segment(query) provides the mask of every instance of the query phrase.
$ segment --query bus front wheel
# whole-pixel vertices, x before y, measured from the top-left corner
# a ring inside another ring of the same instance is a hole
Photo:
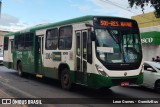
[[[72,82],[71,84],[71,79],[69,73],[69,69],[66,68],[62,70],[61,77],[61,85],[63,89],[70,90],[71,88]]]
[[[23,75],[22,69],[22,65],[20,61],[17,66],[18,75],[22,77]]]

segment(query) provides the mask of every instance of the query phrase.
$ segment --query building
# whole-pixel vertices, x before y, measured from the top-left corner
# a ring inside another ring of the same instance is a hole
[[[0,52],[3,52],[3,35],[5,34],[10,32],[6,31],[0,30]]]
[[[148,61],[152,60],[153,57],[156,58],[156,56],[160,56],[160,18],[156,18],[153,12],[148,13],[144,14],[143,14],[131,17],[133,18],[131,19],[135,19],[137,21],[140,28],[141,36],[142,40],[143,54],[144,60],[148,60]]]

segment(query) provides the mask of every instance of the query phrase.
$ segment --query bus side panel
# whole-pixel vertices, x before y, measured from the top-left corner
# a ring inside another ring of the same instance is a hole
[[[11,68],[12,63],[10,61],[9,63],[8,56],[9,53],[7,49],[6,51],[4,51],[3,61],[3,65],[7,67],[7,68]]]
[[[57,68],[53,68],[46,67],[42,68],[44,69],[44,75],[49,78],[58,79],[58,69]]]
[[[14,55],[13,54],[14,68],[18,69],[17,68],[17,64],[18,65],[20,61],[22,65],[22,71],[28,73],[35,74],[35,66],[36,68],[35,63],[36,58],[35,60],[35,58],[36,54],[35,56],[35,51],[33,50],[35,50],[34,46],[35,48],[35,43],[34,39],[35,41],[34,36],[35,36],[34,33],[27,33],[22,35],[26,38],[28,37],[29,38],[28,41],[25,41],[25,39],[22,43],[24,42],[25,46],[20,47],[19,45],[19,48],[17,44],[17,46],[14,47],[16,47],[13,53]],[[17,42],[19,41],[16,41],[17,39],[14,41]],[[32,46],[31,44],[32,41]],[[18,35],[17,37],[19,37]],[[32,40],[31,38],[32,36]],[[31,36],[28,36],[29,35]],[[19,44],[20,46],[20,43]]]
[[[61,64],[64,65],[61,69],[67,67],[68,69],[73,71],[74,69],[74,58],[73,60],[74,53],[73,48],[75,48],[74,40],[73,37],[74,37],[72,34],[72,45],[70,49],[62,49],[60,50],[59,48],[55,49],[46,49],[45,44],[46,46],[46,36],[45,34],[44,41],[44,49],[42,64],[44,67],[43,66],[44,72],[43,71],[44,76],[51,78],[58,79],[59,79],[59,68]],[[74,32],[74,26],[73,28],[73,34]],[[57,26],[56,28],[58,28]]]
[[[35,74],[35,60],[34,51],[24,51],[22,56],[23,58],[22,62],[23,60],[23,66],[24,72],[31,73],[31,74]]]
[[[13,61],[14,59],[14,64],[15,66],[13,67],[17,69],[17,64],[18,66],[19,61],[21,61],[22,67],[23,72],[32,73],[34,73],[34,64],[35,66],[34,61],[34,52],[32,51],[22,50],[24,51],[16,51],[14,52],[14,56],[12,57],[14,57]]]

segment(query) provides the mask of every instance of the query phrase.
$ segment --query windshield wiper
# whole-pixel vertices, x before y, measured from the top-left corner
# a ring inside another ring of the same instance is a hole
[[[113,39],[118,45],[120,49],[120,52],[122,52],[120,39],[119,39],[121,35],[119,36],[114,36],[116,35],[111,29],[107,28],[108,31],[110,35]]]
[[[110,35],[117,44],[119,43],[118,39],[113,35],[115,35],[113,31],[112,33],[111,31],[108,27],[107,29]]]

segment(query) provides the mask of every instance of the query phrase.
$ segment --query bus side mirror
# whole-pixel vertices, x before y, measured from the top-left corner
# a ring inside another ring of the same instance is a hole
[[[91,40],[94,41],[96,40],[96,37],[95,32],[91,32]]]

